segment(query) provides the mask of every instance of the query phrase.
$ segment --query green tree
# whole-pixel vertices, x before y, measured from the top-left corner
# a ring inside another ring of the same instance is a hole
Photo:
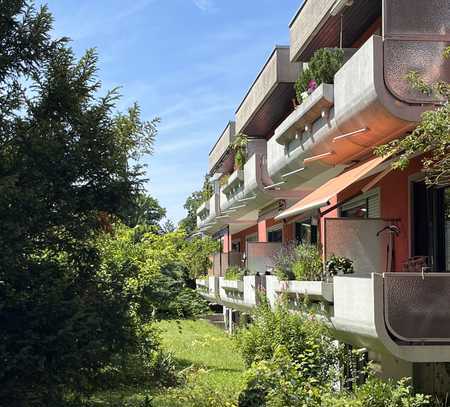
[[[179,222],[179,226],[185,230],[188,235],[193,234],[197,229],[197,210],[203,202],[203,191],[194,191],[186,200],[184,206],[187,212],[187,216]]]
[[[134,227],[138,225],[142,225],[153,226],[160,229],[160,223],[166,215],[166,210],[160,206],[158,200],[140,191],[134,198],[131,205],[125,209],[121,216],[125,224],[130,227]]]
[[[51,41],[52,16],[44,6],[37,11],[28,0],[0,1],[0,310],[0,405],[27,406],[60,406],[65,395],[89,391],[96,376],[116,355],[125,353],[138,345],[128,299],[123,290],[124,279],[119,275],[109,280],[98,274],[101,261],[95,240],[110,227],[109,220],[133,203],[133,197],[142,187],[143,168],[129,163],[136,162],[143,153],[151,153],[158,120],[141,122],[139,107],[135,104],[125,113],[114,113],[118,93],[114,90],[99,98],[101,84],[97,77],[97,55],[90,49],[78,62],[66,40]]]
[[[407,79],[414,88],[426,94],[430,95],[434,94],[441,97],[444,100],[443,105],[434,110],[423,113],[420,123],[412,133],[401,139],[397,139],[376,149],[376,154],[383,156],[392,155],[397,156],[392,165],[394,169],[405,169],[408,165],[411,159],[418,154],[424,154],[422,161],[423,168],[426,176],[426,184],[436,186],[447,185],[450,181],[450,83],[442,81],[432,84],[426,83],[417,71],[408,73]],[[446,47],[443,57],[448,60],[450,57],[450,47]]]

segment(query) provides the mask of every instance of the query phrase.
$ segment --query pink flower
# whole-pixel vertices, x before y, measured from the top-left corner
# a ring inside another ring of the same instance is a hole
[[[308,94],[310,94],[318,87],[317,82],[313,79],[308,82]]]

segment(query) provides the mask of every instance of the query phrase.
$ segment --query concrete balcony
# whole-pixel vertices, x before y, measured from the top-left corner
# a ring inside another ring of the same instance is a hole
[[[196,279],[196,288],[199,293],[207,300],[216,303],[218,299],[219,295],[219,278],[214,276],[210,276],[203,279]]]
[[[217,225],[216,217],[218,212],[219,198],[219,193],[214,193],[212,197],[201,205],[200,206],[197,211],[197,225],[200,230],[205,230],[206,228],[210,228]]]
[[[228,157],[230,150],[236,134],[235,127],[235,122],[230,121],[220,136],[216,143],[213,147],[209,154],[208,161],[208,171],[211,175],[216,172],[223,172],[223,166],[227,167],[227,161],[232,161],[232,157]]]
[[[266,63],[247,93],[236,112],[236,133],[242,132],[250,136],[264,137],[270,133],[276,125],[284,116],[289,111],[293,108],[292,100],[295,96],[294,88],[293,86],[298,77],[300,70],[300,65],[289,62],[289,47],[276,46]]]
[[[250,139],[248,144],[247,151],[248,158],[244,166],[243,170],[235,170],[230,176],[226,184],[221,187],[220,192],[220,203],[221,215],[236,219],[241,217],[255,209],[263,206],[271,201],[271,195],[264,192],[263,177],[267,178],[266,159],[266,150],[267,142],[263,139]]]
[[[321,302],[329,304],[333,303],[333,284],[328,282],[318,281],[281,281],[275,276],[266,276],[266,289],[268,300],[272,307],[276,305],[282,295],[287,296],[291,303],[300,302],[306,298],[313,302]]]
[[[382,14],[382,0],[348,2],[344,0],[306,0],[291,21],[289,25],[290,31],[290,58],[292,62],[307,62],[317,49],[329,47],[339,47],[341,43],[341,15],[342,13],[342,48],[351,47],[363,34]],[[350,7],[345,6],[352,3]]]
[[[389,141],[413,129],[419,120],[422,112],[435,106],[425,104],[421,96],[417,94],[417,104],[411,104],[394,97],[387,87],[384,77],[386,66],[383,57],[383,42],[381,37],[372,36],[343,66],[335,75],[334,85],[324,85],[319,87],[276,128],[274,136],[268,143],[268,174],[275,183],[282,183],[281,188],[289,189],[301,185],[305,185],[329,171],[332,177],[334,171],[342,170],[343,166],[368,154],[375,146]],[[409,68],[402,66],[402,71]],[[402,76],[398,81],[405,81]],[[328,177],[320,181],[325,182]]]
[[[257,294],[261,287],[261,278],[258,276],[253,275],[249,276],[244,276],[243,281],[227,280],[221,277],[219,282],[220,290],[220,300],[221,304],[227,307],[246,312],[254,308],[257,304]]]
[[[356,346],[366,347],[382,354],[390,354],[404,361],[423,363],[428,362],[450,362],[450,300],[450,273],[384,273],[361,277],[334,277],[334,315],[331,319],[332,328],[341,339]]]

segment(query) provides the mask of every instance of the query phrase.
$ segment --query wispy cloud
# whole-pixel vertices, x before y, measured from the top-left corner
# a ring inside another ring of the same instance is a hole
[[[202,11],[206,12],[213,11],[215,10],[215,6],[213,1],[211,0],[193,0],[194,5]]]

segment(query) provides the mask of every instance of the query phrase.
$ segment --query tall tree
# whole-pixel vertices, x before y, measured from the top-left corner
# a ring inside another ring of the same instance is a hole
[[[166,215],[166,210],[161,207],[157,199],[145,194],[146,193],[139,192],[134,198],[132,204],[123,211],[121,215],[125,224],[130,227],[134,227],[138,225],[145,225],[160,228],[160,223]]]
[[[151,152],[158,121],[142,122],[137,104],[123,114],[114,112],[118,94],[114,90],[99,98],[101,84],[97,77],[97,55],[90,49],[78,62],[65,39],[53,41],[50,36],[52,17],[45,6],[36,11],[28,0],[0,1],[0,289],[0,405],[27,406],[61,406],[65,394],[88,390],[92,379],[113,357],[134,345],[133,321],[129,314],[128,297],[120,290],[122,282],[115,276],[104,277],[98,274],[100,259],[94,241],[102,231],[105,217],[120,216],[122,210],[133,203],[133,197],[142,187],[143,167],[129,165],[143,154]]]
[[[179,226],[184,229],[189,236],[197,230],[197,210],[204,200],[203,191],[195,191],[187,198],[185,202],[184,207],[187,211],[187,216],[179,222]]]

